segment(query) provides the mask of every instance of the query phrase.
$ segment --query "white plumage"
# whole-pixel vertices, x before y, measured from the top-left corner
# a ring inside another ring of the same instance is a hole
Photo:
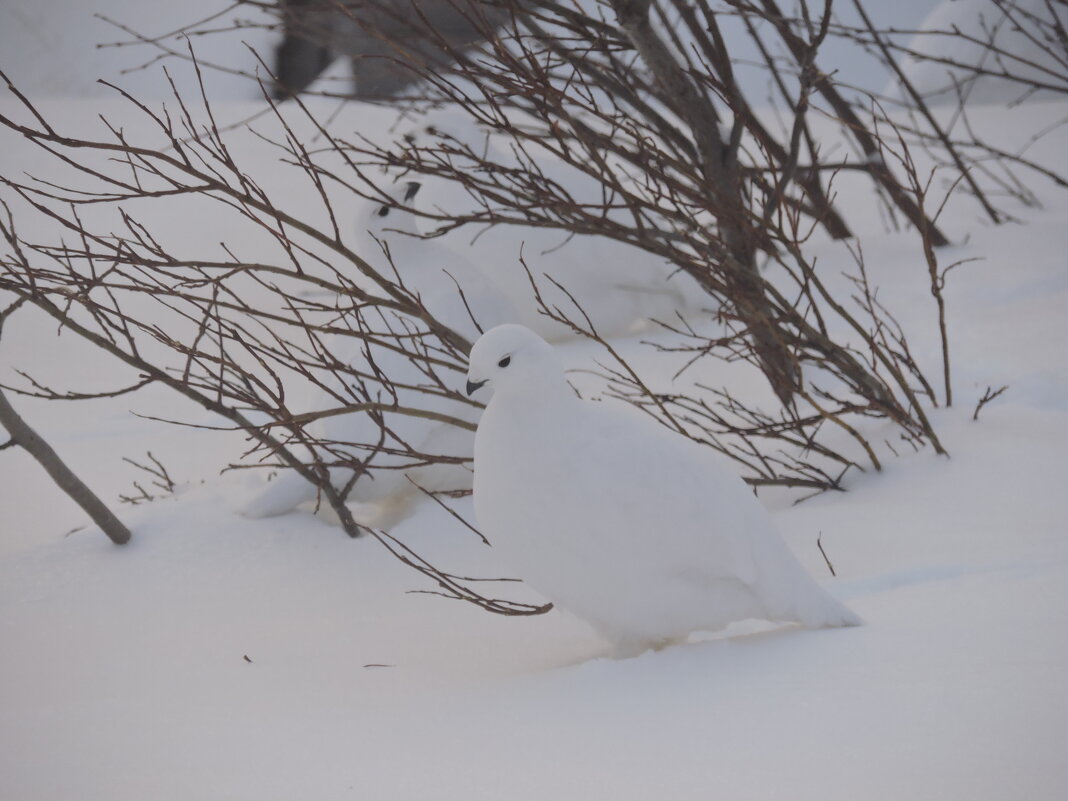
[[[422,192],[422,183],[407,182],[403,195],[395,199],[395,203],[375,204],[367,210],[357,229],[362,241],[360,251],[370,260],[379,262],[382,270],[387,275],[393,274],[378,243],[384,243],[405,287],[420,298],[425,306],[437,320],[473,341],[485,330],[502,323],[516,321],[517,314],[511,302],[487,276],[467,259],[441,244],[439,240],[423,238],[419,231],[414,214],[401,208],[398,203],[412,208]]]
[[[476,268],[432,242],[417,237],[413,215],[392,204],[372,204],[358,225],[366,241],[360,252],[384,271],[391,272],[375,239],[385,243],[405,285],[438,320],[472,341],[482,333],[472,319],[487,328],[516,318],[511,305]],[[347,498],[358,503],[390,503],[389,513],[405,513],[405,501],[418,492],[407,477],[428,490],[467,489],[471,484],[471,472],[466,464],[436,462],[414,466],[412,457],[392,450],[469,460],[473,449],[473,432],[452,425],[419,417],[387,412],[384,416],[387,434],[382,441],[383,451],[373,455],[369,471],[356,482]],[[334,356],[369,377],[362,386],[345,374],[332,376],[326,386],[349,402],[394,402],[374,376],[381,372],[396,386],[398,406],[426,409],[473,423],[480,409],[462,401],[430,395],[416,388],[432,385],[422,368],[395,351],[351,337],[334,336],[329,345]],[[366,446],[379,444],[382,428],[370,414],[359,412],[323,418],[308,428],[319,439],[333,444],[355,463],[368,458],[370,452]],[[281,515],[316,497],[316,488],[294,471],[286,471],[254,494],[239,510],[247,517],[260,518]],[[322,389],[310,401],[310,409],[320,411],[338,407],[340,401]],[[331,472],[333,484],[341,486],[352,477],[352,469],[335,467]],[[404,189],[403,203],[411,205],[419,186],[411,182]],[[388,324],[399,331],[397,320],[370,324],[376,331]],[[426,330],[418,321],[411,321],[413,329]],[[328,462],[338,457],[324,454]]]
[[[796,623],[809,627],[858,625],[859,618],[816,584],[781,540],[765,510],[721,455],[665,430],[636,411],[578,399],[565,381],[561,365],[552,347],[531,331],[518,325],[503,325],[487,332],[475,345],[470,356],[468,392],[492,386],[494,393],[479,423],[475,444],[474,504],[479,527],[519,576],[556,604],[588,622],[621,653],[633,653],[683,639],[693,631],[716,631],[744,618]]]
[[[584,322],[568,294],[580,304],[602,336],[622,335],[647,324],[650,319],[673,321],[677,310],[694,311],[713,302],[695,281],[662,258],[636,247],[600,235],[574,235],[560,229],[514,224],[503,224],[475,230],[468,226],[442,237],[443,246],[451,249],[463,259],[486,265],[485,276],[509,299],[519,316],[515,320],[552,342],[574,338],[573,330],[540,313],[523,262],[531,271],[546,302],[559,307],[577,322]],[[519,167],[509,138],[481,129],[466,113],[440,111],[431,116],[412,135],[424,142],[438,137],[455,153],[463,143],[481,158],[504,166]],[[603,184],[548,153],[527,142],[528,155],[537,161],[537,169],[548,179],[564,188],[576,203],[595,205],[603,201]],[[425,211],[456,216],[480,211],[483,204],[459,183],[431,179],[420,194]],[[454,162],[477,173],[481,170],[477,161],[453,154]],[[547,275],[567,288],[566,294],[543,276]]]
[[[518,321],[550,341],[562,341],[575,337],[573,330],[540,313],[524,263],[536,281],[543,298],[551,306],[556,306],[575,322],[585,325],[584,311],[599,334],[605,337],[623,335],[647,326],[650,319],[673,323],[677,311],[695,311],[702,303],[711,304],[711,298],[688,276],[677,271],[668,262],[636,247],[597,235],[571,235],[566,231],[518,225],[500,225],[486,231],[470,244],[458,242],[454,235],[448,245],[469,256],[496,265],[488,277],[511,300],[519,315]]]

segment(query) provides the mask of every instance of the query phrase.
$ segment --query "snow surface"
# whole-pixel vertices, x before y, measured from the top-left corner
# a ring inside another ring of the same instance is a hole
[[[1022,222],[990,228],[967,197],[951,203],[942,221],[958,244],[939,253],[944,262],[979,257],[950,273],[947,295],[957,405],[932,416],[951,458],[924,451],[886,459],[884,472],[852,475],[847,493],[826,494],[793,507],[786,495],[762,494],[788,544],[809,571],[866,620],[863,629],[778,632],[705,640],[628,660],[605,659],[604,647],[585,625],[560,611],[534,618],[502,618],[409,589],[434,589],[369,540],[354,541],[304,511],[265,521],[242,520],[232,509],[252,477],[219,471],[244,446],[240,436],[163,425],[130,412],[210,422],[200,411],[158,387],[121,398],[72,405],[15,397],[13,402],[82,477],[120,512],[135,537],[125,548],[113,547],[18,448],[0,451],[0,796],[21,801],[408,799],[785,799],[801,801],[1056,799],[1068,785],[1068,505],[1062,485],[1068,447],[1068,197],[1033,179],[1042,208],[1012,208]],[[910,234],[884,232],[866,184],[843,175],[836,190],[861,238],[871,273],[932,377],[938,374],[937,329],[922,254]],[[80,390],[120,385],[130,374],[28,310],[8,322],[0,344],[0,383],[19,383],[14,367]],[[501,576],[493,551],[435,506],[424,503],[393,533],[443,568],[466,575]],[[1068,105],[1047,103],[1014,110],[976,109],[971,122],[1013,147],[1067,114]],[[176,495],[130,509],[115,502],[142,475],[120,457],[140,458],[150,449],[183,485]],[[669,384],[674,365],[653,357],[637,336],[613,342],[655,384]],[[165,233],[215,242],[228,237],[223,222],[193,208]],[[767,390],[741,367],[709,364],[700,377],[754,397]],[[85,129],[107,105],[99,101],[61,101],[45,110]],[[817,240],[810,246],[829,275],[852,264],[842,246]],[[1062,128],[1033,146],[1028,154],[1057,167],[1068,141]],[[47,175],[46,161],[4,138],[5,160]],[[580,343],[562,351],[569,368],[589,368],[598,352]],[[986,386],[1010,386],[972,422],[972,409]],[[536,601],[529,588],[500,585],[509,598]],[[831,579],[815,544],[818,535],[839,575]],[[597,389],[589,375],[575,375],[585,391]],[[224,110],[238,120],[249,110],[236,104]],[[470,519],[469,499],[454,504]]]

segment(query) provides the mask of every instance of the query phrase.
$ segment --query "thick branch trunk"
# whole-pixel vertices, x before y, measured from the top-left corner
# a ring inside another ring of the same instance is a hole
[[[15,443],[27,451],[40,463],[57,485],[79,505],[115,544],[126,544],[131,536],[129,531],[106,506],[66,465],[55,452],[21,417],[11,405],[2,391],[0,391],[0,422],[10,435]]]
[[[736,153],[726,146],[720,134],[718,116],[710,100],[700,92],[676,61],[649,21],[649,0],[610,0],[622,29],[658,82],[674,110],[688,125],[696,146],[702,174],[713,196],[712,208],[726,253],[722,268],[737,316],[748,329],[756,359],[783,405],[790,404],[797,386],[796,362],[777,333],[773,308],[765,296],[755,259],[757,232],[747,224],[749,216],[744,200]]]

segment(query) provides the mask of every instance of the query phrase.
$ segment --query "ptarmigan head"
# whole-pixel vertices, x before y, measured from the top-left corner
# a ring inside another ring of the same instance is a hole
[[[412,208],[416,197],[422,185],[418,182],[409,181],[387,193],[392,199],[384,203],[368,205],[357,225],[360,234],[367,233],[380,239],[390,232],[400,232],[404,234],[414,235],[418,234],[414,216],[408,209]]]
[[[470,353],[467,380],[468,396],[487,384],[494,390],[494,396],[527,395],[534,389],[565,387],[562,365],[553,348],[542,338],[526,327],[515,324],[505,324],[490,329],[476,341]]]

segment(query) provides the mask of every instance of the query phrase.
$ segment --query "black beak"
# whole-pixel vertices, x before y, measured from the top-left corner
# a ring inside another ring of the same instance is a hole
[[[487,380],[477,382],[473,382],[469,380],[466,385],[466,391],[468,396],[474,395],[472,394],[479,389],[485,384],[487,383]]]

